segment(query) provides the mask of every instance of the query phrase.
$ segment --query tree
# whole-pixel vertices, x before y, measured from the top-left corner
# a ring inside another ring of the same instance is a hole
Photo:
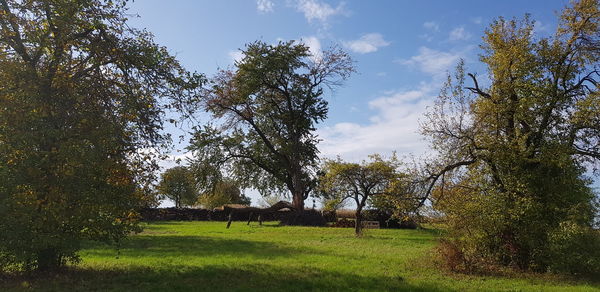
[[[322,197],[322,209],[325,211],[336,211],[342,209],[347,206],[346,205],[346,201],[342,199],[345,199],[343,198],[332,198]]]
[[[439,153],[439,159],[425,164],[423,192],[427,195],[433,192],[434,204],[446,214],[454,231],[453,242],[465,257],[465,262],[474,262],[482,258],[499,264],[544,271],[552,268],[551,234],[566,222],[590,227],[594,211],[591,203],[594,195],[584,174],[586,167],[600,162],[600,97],[597,86],[599,74],[597,68],[600,52],[598,24],[598,2],[593,0],[581,0],[563,11],[559,27],[553,37],[539,37],[534,32],[534,22],[527,16],[521,20],[497,19],[486,32],[480,60],[488,67],[490,87],[484,88],[475,74],[465,74],[462,61],[458,66],[454,78],[450,78],[423,125],[423,133],[432,141],[432,148]],[[465,86],[467,75],[472,84],[469,88]]]
[[[188,168],[184,166],[177,166],[166,170],[162,175],[158,188],[159,193],[174,202],[176,208],[180,208],[183,206],[190,206],[195,204],[199,196],[198,190],[196,190],[194,177]]]
[[[317,55],[311,55],[307,46],[291,41],[273,45],[257,42],[247,45],[242,59],[235,64],[235,70],[222,70],[212,80],[204,100],[204,108],[215,118],[219,118],[224,122],[217,128],[210,125],[197,129],[189,148],[195,155],[192,165],[206,172],[206,178],[218,181],[225,170],[233,175],[236,180],[246,183],[243,187],[255,188],[265,195],[275,192],[290,191],[294,206],[299,210],[303,210],[305,200],[315,185],[315,170],[317,166],[318,155],[315,125],[327,118],[328,104],[323,97],[325,87],[332,89],[340,85],[354,70],[350,56],[338,49],[329,50]]]
[[[53,269],[69,261],[78,261],[77,253],[83,240],[118,241],[131,232],[139,230],[136,210],[148,202],[149,187],[156,165],[152,161],[154,150],[168,141],[168,137],[160,133],[164,108],[186,109],[202,80],[201,76],[189,73],[163,48],[155,44],[150,33],[133,29],[126,25],[125,1],[84,0],[80,1],[30,1],[0,0],[0,182],[0,235],[0,269]]]
[[[221,182],[217,183],[212,191],[201,194],[198,199],[197,203],[208,209],[213,209],[217,207],[222,206],[226,204],[233,204],[250,205],[251,199],[246,196],[241,192],[239,187],[237,183],[230,179],[226,179]]]
[[[352,198],[356,204],[356,216],[355,231],[357,236],[361,234],[362,228],[362,211],[369,199],[379,196],[395,194],[402,182],[402,175],[398,172],[399,163],[395,156],[388,160],[384,160],[380,155],[370,155],[370,162],[364,161],[357,163],[344,162],[341,159],[325,161],[323,168],[323,174],[320,179],[319,190],[326,196],[339,198],[343,201],[348,198]]]

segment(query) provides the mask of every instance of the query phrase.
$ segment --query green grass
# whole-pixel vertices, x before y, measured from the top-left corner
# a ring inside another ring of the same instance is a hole
[[[600,286],[584,282],[566,281],[551,276],[529,275],[506,277],[474,276],[451,274],[437,269],[431,259],[436,240],[436,232],[429,230],[367,230],[363,238],[353,237],[353,229],[297,227],[279,227],[274,223],[267,223],[262,226],[234,222],[231,229],[225,229],[225,222],[163,222],[148,224],[143,233],[133,236],[123,242],[119,254],[113,247],[91,242],[81,251],[82,263],[59,274],[32,275],[6,279],[0,284],[0,291],[23,290],[80,291],[230,291],[260,290],[265,291],[499,291],[600,291]]]

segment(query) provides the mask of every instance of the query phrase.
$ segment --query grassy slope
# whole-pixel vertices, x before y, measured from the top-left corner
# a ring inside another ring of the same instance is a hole
[[[247,226],[241,222],[234,222],[231,229],[225,229],[224,222],[165,222],[149,224],[143,233],[131,237],[123,243],[119,257],[113,247],[96,244],[91,244],[82,251],[83,262],[76,268],[60,275],[37,276],[33,278],[13,279],[0,285],[0,290],[28,290],[33,289],[67,291],[84,291],[97,290],[128,291],[134,290],[149,291],[236,291],[253,290],[276,291],[305,291],[309,290],[330,291],[383,291],[387,290],[430,291],[465,291],[471,290],[494,291],[600,291],[599,287],[584,283],[564,283],[552,278],[544,279],[529,277],[500,278],[490,277],[449,275],[435,269],[428,259],[435,244],[435,236],[431,231],[403,230],[368,230],[363,238],[354,238],[352,229],[296,227],[278,227],[273,224]]]

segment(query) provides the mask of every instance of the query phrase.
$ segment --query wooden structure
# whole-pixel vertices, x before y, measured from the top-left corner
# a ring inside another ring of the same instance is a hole
[[[379,221],[363,221],[362,223],[362,227],[366,229],[378,229],[380,228],[380,224]]]
[[[249,216],[247,224],[250,223],[254,214],[258,214],[258,221],[261,226],[262,224],[262,215],[264,214],[271,213],[279,211],[283,209],[296,210],[290,202],[280,201],[275,204],[267,208],[249,207],[249,206],[233,204],[221,206],[222,210],[229,212],[229,216],[227,224],[227,228],[229,228],[231,224],[233,217],[234,212],[249,212]]]

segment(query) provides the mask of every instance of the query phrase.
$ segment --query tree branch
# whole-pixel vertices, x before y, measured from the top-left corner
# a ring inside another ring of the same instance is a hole
[[[470,90],[470,91],[483,97],[486,98],[490,99],[491,97],[491,95],[481,90],[479,86],[478,82],[475,75],[471,73],[468,73],[468,76],[470,76],[474,83],[474,87],[466,87],[466,89]]]

